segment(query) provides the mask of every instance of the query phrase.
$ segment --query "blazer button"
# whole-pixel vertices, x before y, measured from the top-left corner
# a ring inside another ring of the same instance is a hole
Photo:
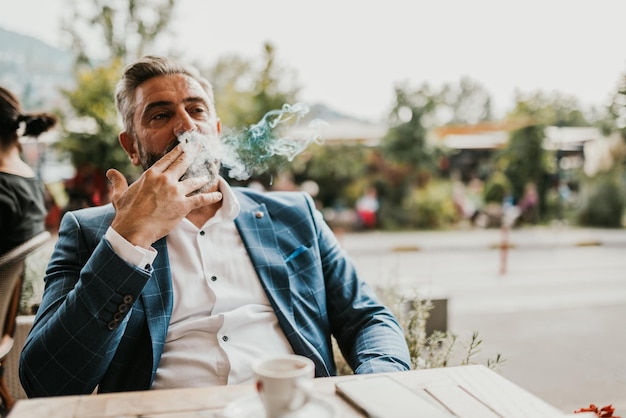
[[[255,213],[255,217],[258,219],[262,218],[264,217],[264,213],[260,211],[258,211]]]
[[[123,301],[125,304],[129,304],[133,302],[134,299],[132,295],[128,294],[123,297]]]
[[[114,320],[112,320],[107,324],[107,328],[112,331],[116,329],[119,325],[119,323]]]
[[[125,304],[120,304],[118,308],[118,312],[122,313],[123,314],[127,312],[129,308],[129,305]]]

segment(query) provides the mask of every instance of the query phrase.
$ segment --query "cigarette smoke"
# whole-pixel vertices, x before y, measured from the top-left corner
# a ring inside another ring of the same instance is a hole
[[[186,132],[178,136],[178,140],[182,145],[185,152],[196,153],[196,157],[183,175],[180,180],[197,177],[205,175],[209,178],[209,182],[198,191],[203,192],[207,191],[218,182],[220,167],[220,161],[222,153],[222,148],[218,136],[214,136],[204,135],[194,131],[192,132]]]
[[[269,168],[270,158],[277,156],[284,157],[290,162],[313,142],[322,143],[321,128],[327,124],[317,118],[309,123],[305,130],[300,130],[298,135],[289,135],[287,129],[297,127],[301,120],[309,111],[308,106],[298,103],[293,105],[284,104],[280,110],[274,110],[269,112],[257,123],[240,132],[225,133],[222,138],[222,165],[228,169],[228,176],[237,180],[246,180],[255,174],[263,173]]]
[[[221,139],[217,136],[207,136],[194,131],[181,134],[178,139],[186,152],[196,153],[195,158],[181,179],[206,175],[210,179],[205,189],[217,183],[220,169],[220,164],[228,169],[228,176],[239,181],[246,180],[255,174],[261,174],[269,168],[270,158],[275,156],[284,157],[290,162],[313,142],[322,143],[320,132],[325,123],[318,119],[311,121],[305,129],[300,129],[296,135],[288,135],[285,130],[297,127],[303,117],[308,113],[309,108],[305,105],[299,103],[292,106],[288,104],[283,105],[282,109],[270,111],[257,123],[241,131],[223,134]]]

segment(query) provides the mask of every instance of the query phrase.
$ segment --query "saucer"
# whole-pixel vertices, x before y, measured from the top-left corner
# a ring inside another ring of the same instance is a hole
[[[223,417],[228,418],[265,418],[266,416],[263,405],[258,395],[253,394],[234,401],[228,404],[223,411]],[[338,418],[338,413],[337,408],[329,401],[317,396],[315,396],[300,409],[284,417],[295,418]]]

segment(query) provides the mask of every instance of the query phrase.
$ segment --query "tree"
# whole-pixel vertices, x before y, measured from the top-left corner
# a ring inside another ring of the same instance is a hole
[[[546,111],[541,100],[537,101],[533,99],[525,100],[519,98],[515,110],[508,116],[512,119],[527,120],[526,125],[511,132],[508,142],[505,148],[495,155],[496,161],[496,166],[505,167],[504,172],[511,184],[514,200],[519,201],[524,195],[524,191],[529,187],[536,187],[538,193],[540,214],[545,212],[545,197],[550,184],[549,176],[554,167],[551,163],[555,159],[543,146],[545,138],[545,124],[541,122],[552,120],[553,115]]]
[[[448,84],[444,85],[441,92],[443,103],[449,107],[451,116],[449,121],[444,121],[444,125],[461,124],[468,124],[472,125],[492,119],[492,104],[490,93],[480,84],[472,80],[468,77],[462,77],[458,85]]]
[[[430,87],[425,83],[421,88],[415,91],[410,91],[407,86],[399,86],[395,88],[396,102],[389,117],[390,128],[382,140],[380,146],[380,151],[385,164],[385,184],[379,195],[381,205],[379,214],[383,225],[407,225],[412,217],[403,209],[405,201],[412,196],[415,188],[425,187],[432,175],[436,170],[436,152],[427,141],[427,133],[435,119],[438,101],[438,97],[430,91]]]
[[[245,135],[246,131],[263,120],[269,112],[280,111],[285,104],[294,105],[297,101],[297,95],[299,90],[294,71],[278,65],[275,47],[270,43],[264,43],[261,64],[257,67],[253,62],[234,56],[226,57],[219,60],[216,65],[202,72],[208,74],[207,78],[212,81],[215,93],[216,107],[222,121],[224,132],[223,137]],[[263,161],[265,173],[257,173],[245,180],[231,180],[236,184],[243,184],[253,181],[257,181],[269,188],[279,173],[290,170],[290,163],[281,156],[272,156]]]
[[[215,65],[203,72],[213,85],[217,109],[223,124],[233,129],[242,129],[260,121],[267,112],[281,108],[286,103],[293,104],[297,98],[300,88],[296,79],[296,73],[291,69],[280,66],[277,60],[275,47],[270,43],[264,43],[260,65],[256,65],[253,61],[236,56],[228,56],[220,58]]]
[[[114,102],[115,87],[123,66],[129,60],[141,56],[159,37],[170,22],[175,0],[131,0],[125,1],[103,0],[93,0],[81,2],[70,1],[71,18],[65,21],[64,27],[70,38],[75,57],[76,89],[62,91],[73,109],[63,123],[65,133],[57,147],[69,153],[78,174],[67,185],[72,207],[97,205],[108,201],[108,191],[104,174],[111,167],[117,168],[131,180],[138,174],[138,169],[131,164],[118,142],[120,126]],[[93,34],[99,35],[101,41],[96,53],[85,42]]]
[[[63,20],[63,28],[68,35],[70,44],[75,56],[77,65],[85,65],[92,66],[96,62],[109,62],[115,59],[121,59],[123,63],[143,55],[165,34],[165,30],[173,18],[172,14],[176,0],[91,0],[79,1],[67,0],[68,9],[71,13]],[[86,40],[97,40],[95,44],[89,45]]]
[[[82,69],[77,74],[77,87],[73,90],[62,91],[74,111],[74,117],[63,121],[65,135],[57,145],[60,150],[69,153],[73,164],[77,170],[77,175],[68,186],[69,196],[85,202],[77,203],[73,206],[90,206],[104,203],[109,199],[104,174],[111,167],[116,168],[132,179],[138,174],[137,168],[132,165],[118,142],[119,125],[117,112],[114,103],[114,89],[121,70],[121,61],[115,60],[111,65],[99,67],[95,69]]]

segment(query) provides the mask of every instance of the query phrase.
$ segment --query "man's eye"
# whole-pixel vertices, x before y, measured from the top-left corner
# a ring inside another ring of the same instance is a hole
[[[161,120],[167,117],[167,114],[165,113],[158,113],[152,116],[152,120]]]

